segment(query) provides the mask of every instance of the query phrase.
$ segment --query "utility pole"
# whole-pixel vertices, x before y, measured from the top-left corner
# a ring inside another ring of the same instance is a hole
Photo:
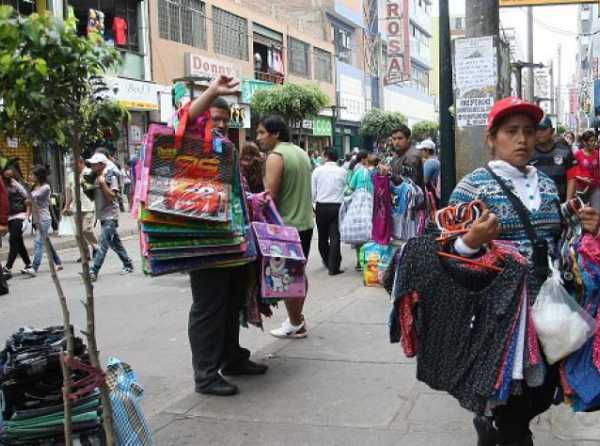
[[[485,143],[485,126],[470,126],[456,129],[456,166],[457,178],[460,178],[477,168],[485,165],[490,160],[490,152]],[[466,0],[465,4],[466,16],[466,38],[474,38],[492,36],[499,47],[499,0]],[[496,66],[501,66],[498,62],[501,55],[500,48],[496,47],[496,53],[497,57]],[[493,95],[497,100],[500,94],[499,86],[497,84]],[[502,76],[498,76],[499,84]]]
[[[534,68],[533,65],[533,9],[530,5],[527,8],[527,63],[530,64],[528,67],[529,78],[527,96],[527,101],[533,102],[535,94]]]
[[[440,66],[439,75],[440,126],[441,170],[441,183],[442,201],[443,205],[447,204],[451,193],[456,184],[456,166],[454,120],[451,114],[450,109],[454,102],[454,98],[452,82],[452,58],[450,28],[449,11],[449,0],[440,0],[439,3],[439,68]]]
[[[562,67],[562,59],[561,61],[562,53],[562,49],[560,43],[557,50],[558,50],[557,82],[556,91],[557,91],[556,98],[556,106],[557,124],[563,121],[561,116],[562,110],[562,94],[561,96],[562,90],[561,91],[562,83],[561,75]]]
[[[555,113],[555,100],[554,79],[554,74],[553,61],[549,60],[548,64],[549,68],[549,76],[550,86],[549,90],[550,98],[550,112],[553,116]]]

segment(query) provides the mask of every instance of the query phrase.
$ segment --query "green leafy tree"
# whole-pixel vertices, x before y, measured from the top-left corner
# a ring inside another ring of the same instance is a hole
[[[94,139],[105,125],[109,127],[115,124],[106,121],[125,116],[115,105],[101,99],[102,82],[98,79],[104,72],[120,60],[118,53],[104,45],[78,36],[75,31],[76,23],[70,20],[64,22],[52,16],[32,14],[28,17],[19,17],[11,7],[0,7],[0,96],[3,102],[0,112],[0,134],[18,136],[34,147],[52,143],[61,148],[70,149],[75,160],[79,158],[84,144]],[[74,163],[77,238],[82,260],[82,269],[86,295],[84,304],[86,312],[86,334],[91,364],[97,368],[101,368],[95,334],[94,303],[93,289],[89,275],[89,253],[82,237],[82,223],[78,163]],[[67,355],[73,356],[73,341],[70,326],[70,314],[61,284],[57,276],[52,256],[48,256],[52,277],[59,297],[68,344]],[[108,444],[114,445],[110,400],[107,387],[103,384],[101,391],[103,409],[103,422]],[[65,436],[66,444],[72,444],[70,410],[70,403],[67,397],[71,384],[66,364],[61,360],[64,376]]]
[[[557,126],[556,132],[558,135],[562,135],[568,131],[567,127],[561,123],[558,123]]]
[[[421,121],[413,125],[412,129],[412,139],[416,141],[421,141],[428,138],[434,140],[436,139],[438,132],[439,126],[437,122],[431,121]]]
[[[329,97],[315,85],[301,85],[289,83],[276,86],[271,89],[260,90],[255,93],[252,99],[252,110],[261,115],[267,115],[274,114],[282,116],[288,122],[294,122],[299,121],[302,129],[302,120],[317,116],[321,110],[329,105]]]
[[[404,115],[398,112],[387,112],[377,108],[374,108],[364,115],[361,126],[361,133],[365,136],[374,138],[378,144],[386,140],[390,136],[393,130],[403,124],[406,124],[406,119]]]

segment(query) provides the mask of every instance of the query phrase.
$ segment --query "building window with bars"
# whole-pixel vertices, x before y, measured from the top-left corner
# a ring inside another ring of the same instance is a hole
[[[248,24],[246,19],[233,14],[217,7],[213,6],[213,27],[214,49],[216,53],[246,61],[247,61],[249,56],[248,44]]]
[[[309,57],[310,45],[292,37],[288,37],[288,61],[289,73],[308,78],[310,77],[310,62]]]
[[[159,34],[161,38],[177,42],[199,48],[206,49],[206,15],[204,2],[197,0],[159,0],[158,4]]]
[[[332,82],[332,61],[331,54],[327,51],[314,47],[315,80],[322,81],[330,83]]]

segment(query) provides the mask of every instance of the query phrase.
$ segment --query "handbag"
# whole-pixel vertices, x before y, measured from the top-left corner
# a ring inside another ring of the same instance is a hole
[[[58,232],[59,236],[64,237],[76,236],[76,232],[74,218],[71,216],[63,216],[60,221],[58,228]]]
[[[339,216],[340,240],[345,243],[352,244],[360,244],[370,240],[372,235],[373,203],[373,197],[368,191],[360,189],[354,192],[351,197],[345,199],[340,207]]]
[[[166,126],[154,125],[149,129],[149,135],[152,139],[147,144],[148,157],[147,162],[148,171],[142,174],[146,176],[147,190],[142,198],[148,210],[171,215],[178,215],[188,218],[224,222],[228,220],[231,205],[229,201],[231,194],[234,170],[234,145],[223,135],[217,134],[217,130],[212,128],[209,119],[203,133],[187,131],[190,103],[182,109],[181,118],[176,132]]]
[[[547,239],[539,238],[531,222],[530,213],[519,198],[510,190],[504,181],[487,166],[486,169],[497,182],[511,203],[526,231],[528,237],[532,245],[533,254],[532,258],[534,266],[534,272],[537,278],[543,281],[547,279],[550,273],[548,258],[549,251]]]
[[[299,234],[296,227],[284,226],[281,218],[272,199],[268,199],[265,211],[259,210],[255,200],[254,205],[254,216],[264,220],[252,222],[252,228],[256,239],[259,255],[260,297],[271,299],[276,298],[302,298],[306,296],[305,258]]]

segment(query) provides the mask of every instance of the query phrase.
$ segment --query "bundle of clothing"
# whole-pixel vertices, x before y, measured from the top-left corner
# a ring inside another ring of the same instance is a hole
[[[60,357],[66,348],[66,339],[63,327],[50,327],[43,329],[21,328],[7,340],[5,349],[0,352],[0,444],[13,445],[64,445],[63,427],[64,421],[64,411],[62,390],[63,378],[60,363]],[[74,357],[70,366],[72,382],[76,384],[71,394],[72,420],[73,432],[76,444],[102,445],[104,436],[101,424],[101,410],[100,396],[96,385],[105,378],[102,374],[94,373],[95,369],[89,365],[85,346],[81,338],[75,337]]]
[[[402,177],[400,183],[396,184],[386,175],[377,173],[372,176],[374,189],[372,240],[381,245],[387,245],[393,240],[404,241],[423,234],[427,223],[427,215],[425,207],[425,196],[422,189],[408,177]]]
[[[565,280],[566,288],[584,310],[597,321],[595,334],[589,338],[581,348],[567,357],[560,365],[560,374],[565,403],[570,404],[573,410],[577,412],[583,411],[587,412],[600,410],[600,313],[599,309],[600,303],[600,240],[590,234],[582,233],[571,204],[567,203],[562,206],[562,212],[569,223],[565,228],[561,241],[560,250],[563,276]]]
[[[456,398],[463,407],[477,414],[484,414],[496,406],[504,404],[513,392],[518,392],[523,381],[533,388],[544,383],[546,370],[532,318],[531,302],[534,297],[529,295],[527,286],[528,268],[526,259],[519,254],[515,246],[506,242],[494,242],[475,264],[439,256],[440,247],[434,235],[409,239],[398,258],[394,277],[388,287],[393,303],[389,322],[391,343],[400,343],[407,357],[417,357],[417,378],[436,390],[445,391]]]
[[[242,265],[256,259],[256,247],[250,233],[247,203],[243,192],[237,152],[227,137],[211,129],[207,116],[203,116],[197,125],[200,130],[176,135],[171,128],[160,125],[151,125],[146,136],[139,163],[140,179],[136,185],[134,211],[141,224],[140,241],[145,273],[155,276],[198,269]]]

